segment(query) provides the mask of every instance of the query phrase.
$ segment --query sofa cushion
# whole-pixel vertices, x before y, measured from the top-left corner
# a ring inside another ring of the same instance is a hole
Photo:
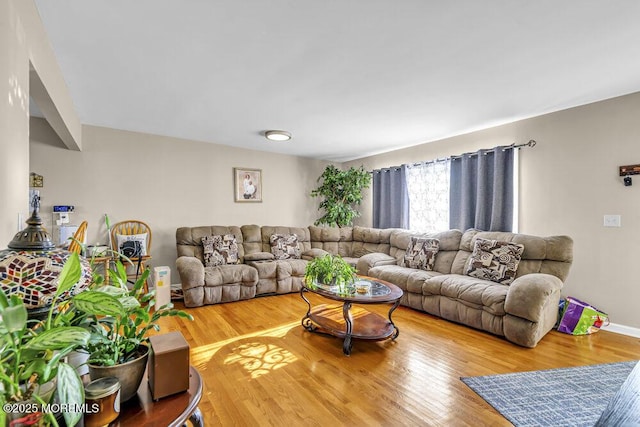
[[[298,238],[296,234],[272,234],[270,238],[271,251],[277,260],[288,259],[300,259],[301,255],[301,251],[298,242]]]
[[[330,254],[326,250],[318,248],[313,248],[307,251],[306,251],[301,254],[302,258],[303,259],[307,260],[311,260]]]
[[[439,249],[439,239],[423,238],[412,236],[401,263],[401,266],[431,271],[434,269],[435,259],[437,253]]]
[[[505,300],[510,287],[490,281],[468,276],[453,274],[447,275],[442,275],[434,276],[426,280],[422,288],[423,295],[441,295],[471,308],[485,311],[493,315],[500,316],[505,315]]]
[[[245,253],[244,249],[243,234],[239,226],[201,226],[199,227],[181,227],[176,230],[176,241],[177,257],[188,256],[197,258],[204,264],[202,237],[208,236],[230,234],[234,235],[238,244],[238,256],[241,263]]]
[[[442,232],[432,233],[424,233],[418,234],[412,231],[404,230],[394,230],[391,235],[391,245],[389,254],[395,258],[400,266],[412,237],[439,239],[439,248],[438,253],[435,259],[434,270],[446,274],[451,273],[453,261],[459,251],[460,241],[463,232],[457,230],[450,230]]]
[[[487,280],[506,285],[510,284],[516,277],[517,269],[524,249],[524,245],[511,243],[502,241],[478,238],[475,242],[473,251],[470,257],[466,273],[469,276]]]
[[[413,269],[396,265],[380,265],[370,269],[368,274],[372,277],[390,282],[401,288],[406,293],[412,293],[423,294],[423,288],[425,281],[435,276],[441,275],[442,274],[435,271],[429,271],[418,269]]]
[[[353,239],[351,256],[355,258],[361,257],[369,253],[383,253],[388,254],[390,246],[390,238],[391,234],[394,229],[380,229],[357,226],[353,226]]]
[[[238,246],[235,235],[231,234],[226,234],[224,235],[205,236],[202,238],[204,262],[206,267],[211,267],[228,264],[239,264],[238,250]]]
[[[245,255],[244,260],[246,263],[254,261],[268,261],[275,260],[275,255],[269,252],[254,252],[256,253],[247,254]]]

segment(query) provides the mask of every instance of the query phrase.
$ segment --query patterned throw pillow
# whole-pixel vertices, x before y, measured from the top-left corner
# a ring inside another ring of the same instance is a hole
[[[300,259],[301,255],[301,250],[298,244],[298,238],[296,234],[273,234],[270,238],[271,251],[277,260],[286,259]]]
[[[202,238],[205,267],[211,267],[228,264],[236,264],[239,262],[238,253],[238,247],[235,235],[231,234],[222,235],[206,236]]]
[[[434,269],[435,259],[437,253],[439,249],[439,240],[431,238],[420,238],[411,236],[409,244],[403,259],[403,266],[411,268],[420,269],[431,271]]]
[[[466,274],[470,276],[488,280],[498,283],[508,285],[515,279],[517,268],[524,250],[525,245],[479,238],[475,241],[473,253],[470,258]]]
[[[147,232],[142,234],[138,234],[126,235],[116,234],[116,239],[119,252],[129,258],[136,258],[147,255]]]

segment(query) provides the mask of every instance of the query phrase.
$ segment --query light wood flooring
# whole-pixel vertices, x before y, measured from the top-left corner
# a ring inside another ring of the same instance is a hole
[[[501,338],[401,306],[392,315],[401,332],[396,341],[369,342],[355,341],[351,357],[343,356],[341,339],[309,333],[299,323],[308,308],[297,293],[188,309],[195,319],[192,323],[182,319],[162,319],[162,332],[180,330],[191,346],[191,362],[205,379],[201,408],[206,426],[401,426],[449,426],[510,425],[501,415],[460,381],[461,377],[557,368],[640,359],[640,339],[604,331],[588,336],[576,337],[552,331],[533,349],[519,347]],[[389,305],[374,306],[374,310],[386,315]],[[318,304],[328,302],[310,294],[310,302]]]

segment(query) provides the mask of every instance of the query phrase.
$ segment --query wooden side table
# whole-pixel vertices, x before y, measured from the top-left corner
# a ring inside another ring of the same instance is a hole
[[[121,405],[121,412],[119,416],[110,426],[165,426],[183,426],[188,419],[196,427],[204,427],[203,418],[198,406],[202,396],[203,385],[200,373],[191,365],[189,371],[189,389],[184,392],[162,398],[157,401],[153,401],[149,387],[146,373],[135,397]]]

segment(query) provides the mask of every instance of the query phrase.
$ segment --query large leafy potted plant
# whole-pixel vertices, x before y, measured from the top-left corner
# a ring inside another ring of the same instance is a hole
[[[354,281],[356,273],[356,269],[345,261],[343,258],[338,255],[327,254],[309,261],[306,267],[304,279],[307,285],[312,287],[320,285],[324,285],[333,287],[344,288],[352,284]]]
[[[59,403],[66,405],[67,410],[62,412],[67,426],[74,426],[82,416],[81,406],[84,402],[84,389],[80,378],[73,367],[64,362],[64,358],[73,350],[88,343],[90,336],[88,331],[78,326],[71,326],[73,314],[65,303],[60,303],[59,297],[77,283],[81,275],[80,261],[77,254],[73,254],[65,264],[60,274],[57,289],[45,321],[27,321],[27,310],[22,300],[15,295],[8,298],[0,291],[0,403],[3,409],[0,413],[0,426],[8,425],[10,418],[15,424],[16,418],[25,424],[36,423],[58,425],[55,416],[50,413],[41,413],[37,406],[49,403],[52,393],[45,391],[47,385],[55,385]]]
[[[347,170],[341,170],[332,165],[328,165],[318,179],[321,183],[318,188],[311,192],[311,196],[323,198],[319,206],[319,210],[325,210],[324,215],[315,221],[315,225],[320,225],[325,224],[331,226],[347,226],[352,224],[354,218],[358,217],[360,214],[355,207],[361,204],[363,199],[362,190],[369,187],[371,180],[371,175],[362,166],[358,168],[352,167]]]
[[[127,286],[127,275],[124,266],[118,260],[115,270],[108,271],[113,285],[103,285],[76,295],[73,299],[73,304],[78,310],[87,314],[90,320],[89,326],[93,334],[85,349],[89,352],[89,372],[92,380],[108,376],[116,376],[121,382],[121,401],[125,401],[135,396],[143,376],[148,356],[148,332],[152,329],[159,331],[158,319],[167,316],[177,316],[193,320],[192,316],[183,311],[175,309],[171,303],[158,308],[155,307],[155,291],[144,293],[144,284],[150,274],[147,268],[129,290]]]

